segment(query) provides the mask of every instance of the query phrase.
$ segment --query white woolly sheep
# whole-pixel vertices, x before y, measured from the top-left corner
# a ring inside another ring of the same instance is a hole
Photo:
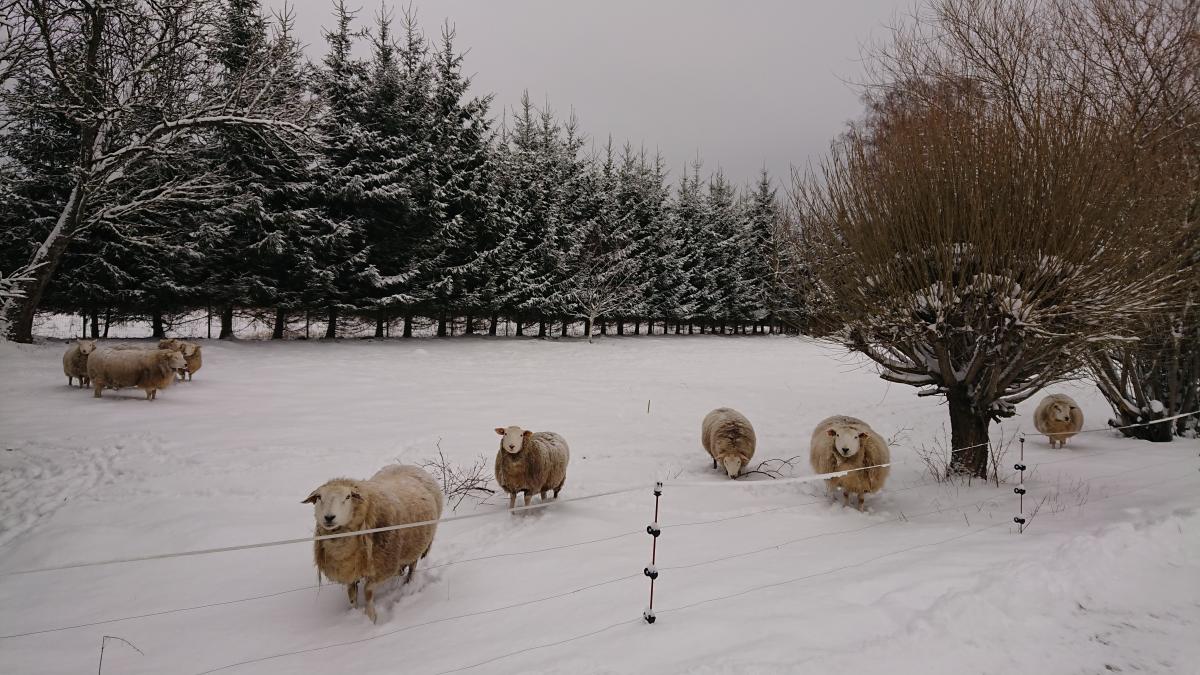
[[[1045,397],[1038,405],[1034,414],[1034,423],[1037,430],[1046,435],[1050,442],[1051,448],[1060,447],[1065,447],[1067,440],[1081,430],[1084,422],[1083,414],[1075,401],[1065,394],[1052,394]]]
[[[752,426],[746,417],[734,409],[721,407],[714,410],[707,414],[702,423],[701,435],[702,445],[712,459],[714,469],[718,468],[718,463],[722,464],[730,479],[736,478],[754,455],[756,444],[756,437]]]
[[[202,353],[201,346],[195,343],[176,339],[162,339],[158,345],[158,349],[171,349],[180,352],[184,357],[187,366],[179,370],[178,374],[181,381],[185,379],[192,380],[192,375],[202,367]]]
[[[302,503],[314,503],[315,536],[440,520],[443,506],[443,495],[436,481],[425,471],[416,466],[388,465],[365,481],[340,478],[331,480],[314,490]],[[407,566],[406,583],[411,580],[419,560],[428,555],[436,532],[436,523],[409,528],[318,541],[314,542],[314,561],[319,573],[333,582],[346,584],[350,606],[357,607],[359,582],[363,581],[365,614],[374,622],[378,619],[374,603],[374,591],[379,584],[404,572]]]
[[[819,474],[858,469],[842,476],[826,480],[829,491],[839,487],[843,490],[844,505],[848,505],[850,494],[856,493],[858,510],[863,510],[866,494],[880,491],[889,475],[889,467],[877,465],[890,464],[890,453],[886,441],[861,419],[840,415],[827,418],[819,423],[813,432],[810,449],[810,460],[813,471]]]
[[[556,499],[565,483],[567,466],[569,462],[569,448],[562,436],[553,432],[530,432],[517,426],[495,427],[495,432],[502,437],[495,462],[495,474],[497,482],[510,496],[509,509],[514,509],[517,492],[523,492],[524,505],[528,506],[534,492],[539,493],[542,501],[547,501],[547,491],[553,490],[553,495]]]
[[[88,383],[87,365],[89,356],[96,348],[96,342],[92,340],[79,340],[68,347],[63,357],[63,367],[64,373],[68,378],[68,386],[73,386],[73,380],[78,379],[80,388],[86,387]]]
[[[101,391],[105,388],[139,387],[145,391],[147,400],[154,400],[158,390],[166,388],[174,382],[177,369],[185,365],[183,354],[171,350],[116,349],[99,349],[89,356],[87,367],[95,398],[101,398]]]

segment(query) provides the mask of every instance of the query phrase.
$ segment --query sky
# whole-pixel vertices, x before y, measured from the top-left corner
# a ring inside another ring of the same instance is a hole
[[[574,112],[593,146],[602,147],[610,134],[618,146],[626,141],[663,154],[675,179],[698,154],[704,162],[705,176],[719,168],[737,184],[752,182],[765,165],[780,185],[788,182],[790,168],[816,163],[846,122],[859,116],[863,107],[853,83],[861,80],[863,47],[887,36],[887,26],[912,7],[912,0],[726,0],[414,0],[412,5],[425,32],[435,39],[446,21],[456,29],[458,49],[467,51],[464,70],[472,76],[474,93],[495,93],[493,112],[497,117],[516,106],[525,90],[539,107],[547,103],[563,117]],[[314,61],[324,54],[321,26],[330,25],[330,0],[287,0],[296,11],[297,34]],[[358,24],[369,25],[381,5],[348,0],[348,7],[361,8]],[[269,7],[280,8],[285,0],[267,0]]]

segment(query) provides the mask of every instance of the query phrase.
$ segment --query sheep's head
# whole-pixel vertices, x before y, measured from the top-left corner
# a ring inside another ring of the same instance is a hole
[[[80,340],[78,343],[78,349],[80,354],[85,355],[91,354],[96,348],[96,342],[93,340]]]
[[[312,492],[302,503],[314,503],[314,516],[318,527],[331,531],[341,528],[354,521],[356,512],[363,499],[360,489],[355,483],[326,483]]]
[[[722,459],[722,463],[727,472],[729,478],[734,479],[739,475],[744,464],[744,463],[741,457],[736,455],[727,455]]]
[[[166,362],[169,367],[173,369],[186,368],[186,363],[182,354],[176,351],[168,350],[160,350],[160,359]]]
[[[177,349],[177,339],[161,339],[158,344],[158,349]]]
[[[523,446],[524,440],[531,436],[532,432],[524,430],[517,426],[511,426],[507,427],[499,427],[495,428],[495,432],[502,437],[500,445],[500,449],[508,453],[513,454],[519,453]]]
[[[1050,407],[1049,411],[1051,418],[1056,421],[1066,423],[1071,421],[1071,414],[1077,407],[1067,402],[1062,400],[1054,402]]]
[[[194,344],[188,343],[183,343],[181,351],[185,357],[191,357],[195,355],[199,350],[199,346]]]
[[[859,452],[862,440],[868,436],[861,428],[847,425],[831,427],[826,433],[834,439],[834,453],[844,459],[848,459],[854,456]]]

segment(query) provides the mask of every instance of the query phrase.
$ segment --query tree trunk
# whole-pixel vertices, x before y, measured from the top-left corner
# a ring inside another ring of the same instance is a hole
[[[207,339],[212,339],[212,309],[211,304],[207,306]]]
[[[494,313],[490,316],[490,321],[488,331],[488,335],[493,337],[497,335],[497,330],[499,318],[498,314]]]
[[[404,321],[402,337],[411,339],[413,331],[413,314],[407,311],[404,317]]]
[[[572,321],[570,317],[564,317],[562,320],[562,329],[561,336],[565,338],[565,337],[569,337],[570,332],[570,328]]]
[[[471,314],[466,314],[464,321],[464,335],[474,335],[473,317]]]
[[[615,322],[616,328],[616,333],[619,337],[624,335],[624,328],[625,324],[622,318],[618,317]]]
[[[640,335],[640,326],[641,324],[640,319],[634,320],[634,331],[633,333],[635,336]]]
[[[337,333],[338,312],[336,306],[330,306],[328,309],[328,321],[325,335],[325,339],[336,339]]]
[[[109,328],[111,324],[111,308],[106,307],[105,314],[105,321],[103,333],[103,336],[106,340],[109,336]],[[211,335],[211,329],[210,331],[210,337]]]
[[[546,337],[546,328],[547,328],[545,320],[539,321],[539,326],[538,337],[542,338]]]
[[[688,334],[691,335],[695,333],[695,327],[693,323],[689,322],[688,327]]]
[[[516,336],[524,336],[524,323],[519,317],[515,322],[516,328],[515,332]]]
[[[286,323],[286,310],[281,306],[276,307],[272,336],[272,340],[281,340],[284,336],[284,330]]]
[[[310,339],[311,314],[311,310],[307,309],[305,311],[305,340]]]
[[[599,330],[602,335],[607,335],[607,321],[603,320],[599,320]]]
[[[385,311],[382,307],[377,309],[376,323],[374,335],[375,338],[384,338]]]
[[[151,311],[152,317],[151,321],[152,325],[152,338],[165,338],[165,333],[163,316],[161,310],[155,309]]]
[[[439,316],[437,332],[436,335],[439,337],[447,337],[447,321],[446,317],[444,313]]]
[[[9,321],[9,336],[14,342],[32,343],[32,327],[34,318],[44,293],[60,262],[78,226],[82,211],[85,194],[81,180],[77,180],[55,225],[30,262],[41,265],[28,272],[33,281],[23,284],[24,297],[14,297],[6,299],[0,309],[0,317]]]
[[[99,327],[99,314],[98,310],[93,310],[91,317],[91,322],[92,338],[94,339],[98,338],[100,334]],[[107,331],[107,320],[106,322],[106,333]]]
[[[973,410],[970,401],[964,388],[954,388],[947,395],[947,399],[951,421],[951,440],[952,454],[949,469],[950,474],[970,475],[986,480],[988,473],[988,462],[990,450],[989,433],[990,418],[982,416]]]
[[[233,305],[222,306],[220,314],[220,328],[219,339],[225,340],[234,338],[233,325]]]
[[[590,339],[592,334],[593,326],[593,321],[591,317],[584,318],[584,334]]]

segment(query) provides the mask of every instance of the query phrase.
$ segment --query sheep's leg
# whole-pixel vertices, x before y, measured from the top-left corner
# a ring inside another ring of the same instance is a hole
[[[514,492],[509,492],[509,507],[508,505],[509,510],[513,510],[515,508],[516,494],[515,490]]]
[[[68,386],[71,387],[73,386],[73,378],[70,376],[68,376]],[[82,380],[81,383],[82,385]]]
[[[849,505],[850,491],[843,489],[843,507],[848,507]]]
[[[544,490],[541,490],[539,495],[542,502],[547,501],[547,494],[548,490],[546,489],[542,489]]]
[[[364,604],[365,612],[368,617],[373,623],[377,623],[377,613],[374,604],[374,592],[375,582],[368,578],[364,584]]]
[[[718,468],[718,464],[716,459],[714,456],[713,461],[712,469],[716,469]]]
[[[865,497],[865,493],[858,493],[858,509],[860,512],[864,510]]]
[[[528,489],[522,492],[523,496],[524,506],[529,506],[532,499],[532,494]]]
[[[103,387],[102,383],[98,382],[93,385],[94,389],[94,398],[102,398],[101,393]]]
[[[417,561],[414,561],[408,565],[408,569],[404,584],[410,583],[412,579],[417,565]]]
[[[358,595],[358,581],[353,581],[346,586],[349,603],[352,608],[357,607]]]
[[[556,500],[557,499],[565,482],[564,483],[560,483],[557,487],[554,488],[554,492],[553,496]]]

